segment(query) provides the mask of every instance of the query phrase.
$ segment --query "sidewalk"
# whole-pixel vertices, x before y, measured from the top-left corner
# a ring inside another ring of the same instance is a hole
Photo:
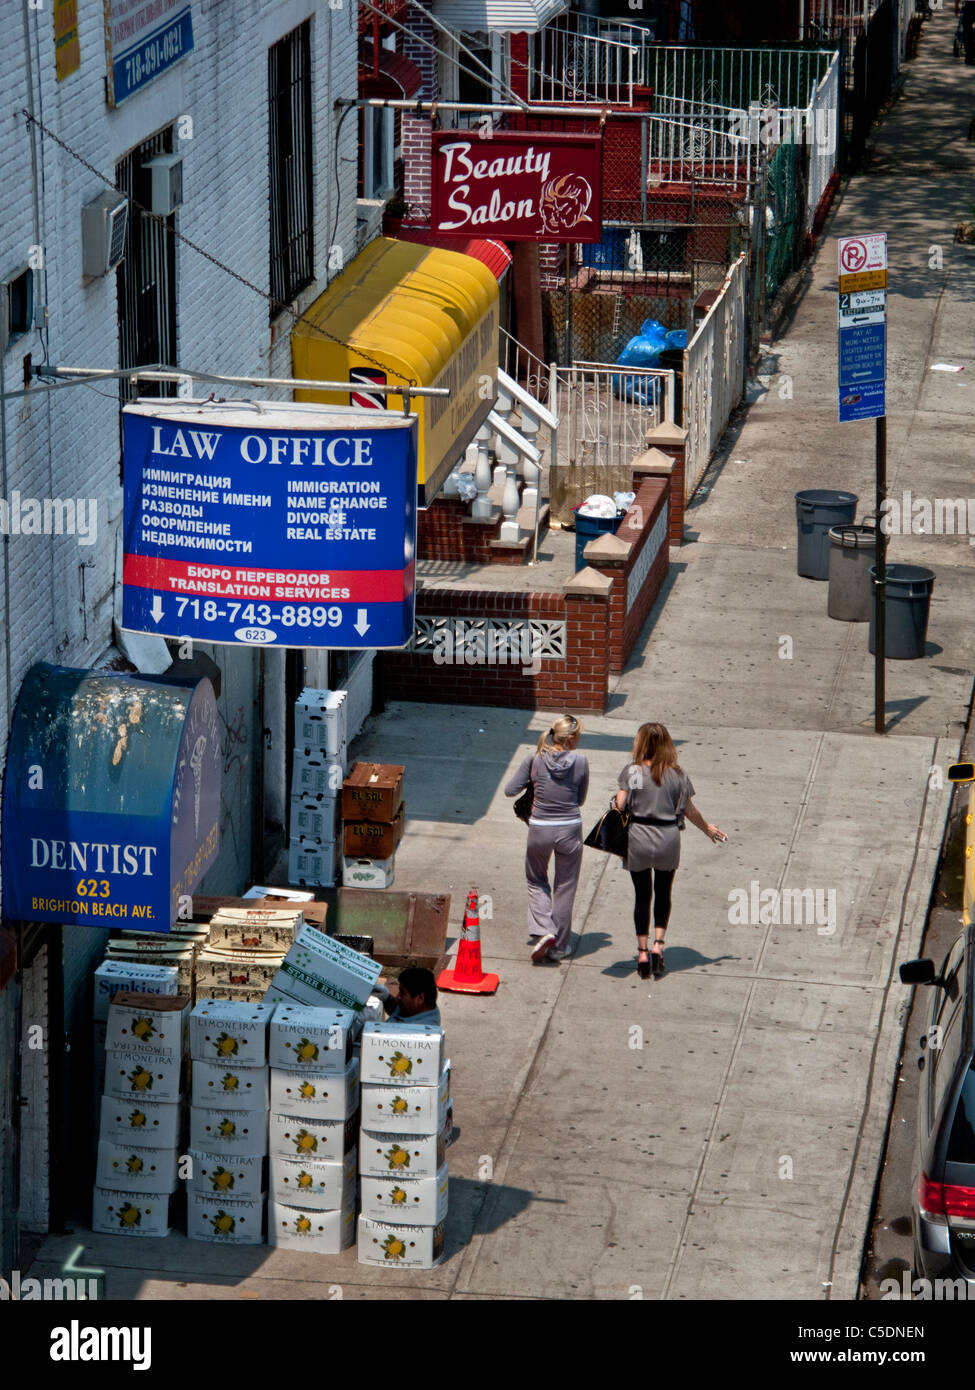
[[[687,827],[662,982],[637,979],[629,879],[615,862],[587,850],[576,909],[577,953],[560,968],[531,967],[525,942],[524,834],[500,788],[549,719],[516,711],[395,704],[354,747],[354,757],[405,763],[409,829],[397,856],[396,887],[450,892],[455,932],[471,884],[491,900],[482,924],[487,968],[501,973],[496,997],[442,996],[460,1138],[452,1147],[448,1261],[430,1274],[372,1270],[356,1263],[354,1250],[330,1260],[259,1247],[234,1252],[174,1238],[152,1243],[79,1235],[47,1239],[30,1273],[50,1276],[83,1240],[86,1265],[107,1268],[110,1298],[326,1298],[337,1284],[346,1298],[853,1299],[896,1064],[906,991],[896,981],[896,963],[917,953],[951,791],[928,780],[958,752],[972,691],[975,641],[971,612],[973,552],[966,537],[893,537],[888,558],[930,565],[937,573],[925,660],[887,663],[889,736],[873,734],[873,669],[865,627],[828,620],[825,586],[796,577],[794,491],[806,487],[850,487],[873,510],[873,423],[836,425],[836,236],[886,230],[889,238],[889,489],[894,496],[967,497],[975,454],[974,254],[953,244],[954,226],[967,212],[974,146],[966,140],[974,99],[972,71],[951,60],[952,16],[940,11],[928,23],[902,99],[875,135],[876,158],[835,207],[790,328],[766,355],[760,384],[739,433],[707,476],[671,577],[605,717],[587,719],[582,748],[591,761],[590,824],[610,796],[639,722],[659,718],[673,730],[703,814],[729,832],[719,847]],[[752,886],[835,892],[836,927],[729,923],[729,893]],[[938,360],[966,365],[957,376],[928,371]]]

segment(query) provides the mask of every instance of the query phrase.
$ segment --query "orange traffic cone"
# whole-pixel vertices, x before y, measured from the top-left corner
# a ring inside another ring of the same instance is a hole
[[[438,989],[455,992],[482,993],[494,993],[499,986],[498,974],[485,974],[482,969],[478,899],[477,891],[473,889],[468,893],[461,938],[454,969],[442,971],[436,982]]]

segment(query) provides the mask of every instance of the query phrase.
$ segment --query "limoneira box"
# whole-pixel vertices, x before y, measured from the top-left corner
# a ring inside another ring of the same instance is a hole
[[[357,1150],[353,1147],[341,1161],[287,1159],[275,1156],[270,1159],[271,1175],[270,1195],[273,1201],[293,1206],[302,1206],[319,1210],[339,1210],[355,1203],[357,1174]]]
[[[176,967],[105,960],[94,973],[93,1018],[97,1021],[107,1021],[109,1005],[113,996],[121,991],[174,997],[178,992],[178,971]]]
[[[268,1219],[268,1243],[273,1246],[322,1254],[337,1254],[354,1244],[356,1233],[355,1202],[341,1210],[322,1210],[311,1207],[296,1207],[282,1204],[272,1200],[269,1204]]]
[[[435,1178],[445,1162],[445,1137],[443,1132],[437,1135],[409,1136],[394,1133],[370,1131],[362,1128],[359,1138],[359,1170],[362,1177],[430,1178]]]
[[[424,1226],[438,1226],[446,1217],[448,1205],[448,1171],[446,1163],[434,1178],[420,1179],[361,1178],[361,1211],[363,1216],[378,1222],[392,1221]]]
[[[273,1014],[273,1005],[262,1003],[241,1003],[208,999],[196,1005],[190,1017],[190,1054],[193,1060],[208,1061],[223,1061],[235,1067],[264,1067],[267,1063],[268,1028]]]
[[[270,1109],[278,1113],[304,1116],[317,1119],[346,1120],[356,1112],[359,1102],[359,1060],[354,1056],[350,1061],[344,1074],[322,1073],[299,1070],[271,1069]]]
[[[250,1245],[264,1243],[263,1227],[265,1203],[263,1198],[235,1198],[191,1190],[187,1195],[187,1234],[189,1238],[221,1244]]]
[[[381,965],[363,954],[355,951],[312,927],[306,926],[301,929],[295,943],[288,952],[271,988],[277,985],[297,1002],[320,1006],[336,1006],[361,1012],[381,972]]]
[[[193,1106],[211,1108],[233,1107],[239,1109],[265,1111],[268,1105],[268,1067],[235,1067],[223,1063],[194,1060],[192,1064],[192,1085],[191,1102]]]
[[[332,1121],[272,1112],[269,1118],[269,1144],[272,1157],[307,1158],[339,1162],[356,1145],[358,1132],[358,1116],[354,1115],[345,1121]]]
[[[170,1194],[135,1194],[95,1186],[93,1198],[92,1231],[99,1233],[124,1235],[136,1237],[163,1237],[169,1235],[175,1213],[175,1197]]]
[[[224,1110],[192,1106],[190,1113],[190,1148],[214,1154],[235,1153],[264,1156],[267,1152],[268,1134],[267,1112],[254,1110]]]
[[[222,1195],[234,1198],[260,1199],[266,1190],[264,1183],[266,1160],[263,1155],[233,1153],[213,1154],[190,1148],[189,1155],[191,1167],[187,1182],[187,1190],[207,1195]]]
[[[180,1144],[183,1110],[176,1101],[162,1102],[144,1100],[123,1100],[107,1095],[100,1098],[100,1138],[123,1144],[136,1144],[145,1148],[174,1149]]]
[[[109,1007],[106,1046],[107,1051],[144,1054],[154,1058],[167,1057],[179,1060],[186,1052],[191,999],[182,995],[169,996],[123,991],[115,994]]]
[[[125,1146],[120,1142],[102,1138],[99,1142],[95,1186],[121,1191],[140,1193],[171,1193],[178,1188],[176,1150],[129,1146]]]
[[[322,1073],[329,1072],[343,1074],[352,1056],[353,1043],[361,1028],[361,1016],[351,1009],[316,1007],[293,1004],[279,1004],[270,1026],[269,1047],[269,1061],[272,1068],[305,1068]]]
[[[361,1086],[362,1123],[364,1128],[375,1130],[384,1129],[404,1134],[437,1134],[442,1131],[447,1120],[449,1097],[449,1071],[444,1067],[439,1087],[423,1086],[394,1086],[369,1084]]]
[[[442,1262],[444,1251],[444,1223],[434,1226],[388,1224],[360,1216],[358,1223],[358,1242],[357,1257],[359,1262],[386,1268],[430,1269]]]
[[[397,1083],[412,1086],[425,1085],[435,1087],[439,1084],[445,1058],[443,1029],[435,1026],[410,1024],[405,1022],[381,1023],[369,1022],[364,1025],[361,1040],[361,1079],[363,1083],[382,1085]]]
[[[121,1099],[143,1099],[157,1101],[178,1101],[182,1093],[181,1084],[184,1071],[183,1061],[179,1058],[124,1051],[108,1051],[105,1060],[105,1095]]]

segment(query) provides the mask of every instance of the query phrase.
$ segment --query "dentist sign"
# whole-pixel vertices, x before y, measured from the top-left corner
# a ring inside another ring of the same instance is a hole
[[[601,241],[602,149],[601,136],[492,131],[484,138],[476,131],[437,131],[432,134],[431,230],[436,236],[484,237],[545,242],[593,243]]]

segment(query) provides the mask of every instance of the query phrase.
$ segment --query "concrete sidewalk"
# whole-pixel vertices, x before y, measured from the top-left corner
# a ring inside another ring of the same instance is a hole
[[[639,722],[659,718],[673,730],[703,814],[730,834],[719,847],[688,826],[668,939],[668,975],[653,984],[636,978],[631,886],[618,864],[587,850],[576,909],[577,950],[562,967],[531,967],[525,942],[524,834],[500,788],[550,718],[511,711],[399,704],[371,724],[353,756],[405,764],[409,829],[397,856],[396,887],[451,892],[455,934],[470,885],[490,900],[482,924],[486,966],[502,975],[496,997],[443,996],[460,1138],[450,1150],[449,1260],[430,1274],[372,1270],[344,1257],[303,1257],[262,1247],[234,1252],[172,1237],[160,1243],[76,1235],[46,1240],[31,1274],[53,1274],[82,1239],[86,1265],[107,1268],[111,1298],[327,1298],[337,1285],[345,1298],[789,1299],[854,1297],[908,994],[896,980],[896,963],[917,953],[950,796],[930,773],[956,755],[967,718],[975,664],[971,610],[973,553],[966,537],[894,537],[889,559],[929,564],[937,573],[925,659],[887,664],[889,736],[873,734],[873,669],[865,628],[826,617],[826,586],[796,577],[794,491],[807,487],[850,487],[873,510],[873,423],[836,425],[836,236],[887,230],[890,250],[889,475],[893,495],[967,497],[975,448],[974,255],[951,240],[970,200],[972,71],[951,60],[952,17],[941,11],[928,23],[902,98],[878,132],[871,171],[850,183],[832,216],[789,331],[766,354],[751,406],[687,516],[689,536],[606,717],[587,719],[582,746],[592,765],[588,826],[611,795]],[[798,924],[731,921],[729,894],[751,895],[754,889],[814,890],[836,911]],[[967,367],[957,376],[929,372],[941,360]]]

